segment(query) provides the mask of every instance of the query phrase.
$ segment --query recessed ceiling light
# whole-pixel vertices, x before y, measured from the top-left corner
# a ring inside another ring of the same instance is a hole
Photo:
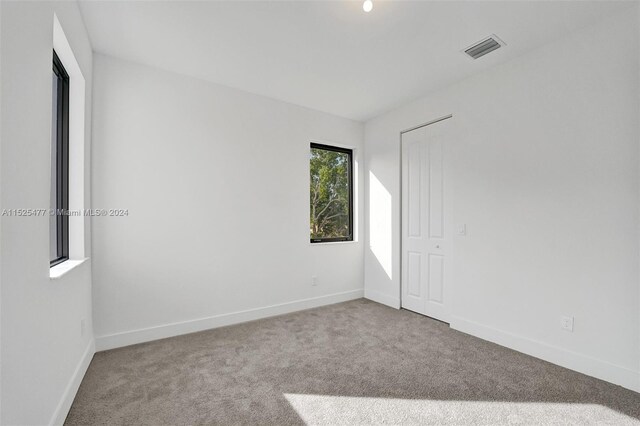
[[[363,4],[363,10],[368,13],[369,12],[373,9],[373,4],[372,0],[365,0]]]

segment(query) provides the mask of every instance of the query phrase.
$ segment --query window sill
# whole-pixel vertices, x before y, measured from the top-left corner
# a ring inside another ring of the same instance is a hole
[[[356,244],[359,242],[355,240],[351,240],[353,241],[337,241],[325,242],[321,242],[309,243],[310,246],[315,246],[334,245],[352,244]]]
[[[83,259],[73,259],[67,260],[54,266],[50,268],[50,280],[56,280],[61,278],[68,273],[82,264],[90,258],[85,258]]]

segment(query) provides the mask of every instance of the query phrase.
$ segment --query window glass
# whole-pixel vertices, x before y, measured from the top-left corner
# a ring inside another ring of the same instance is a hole
[[[50,177],[50,199],[49,212],[52,212],[56,210],[57,203],[56,196],[57,181],[56,177],[57,171],[57,150],[56,146],[57,142],[57,114],[58,102],[57,98],[58,84],[58,76],[52,71],[52,117],[51,124],[51,159],[50,164],[51,168]],[[58,256],[57,249],[58,244],[57,237],[57,223],[56,216],[49,214],[50,236],[50,261],[56,260]]]
[[[63,65],[54,51],[52,69],[52,119],[51,140],[50,209],[50,265],[53,266],[68,259],[68,217],[65,213],[68,209],[68,163],[69,141],[68,129],[69,125],[69,77]]]
[[[317,144],[311,144],[310,161],[310,238],[312,242],[349,241],[353,239],[353,223],[352,202],[353,198],[352,181],[352,150]]]

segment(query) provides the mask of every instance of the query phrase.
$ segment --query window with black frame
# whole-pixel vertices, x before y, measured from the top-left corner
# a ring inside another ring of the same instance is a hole
[[[353,241],[353,150],[325,145],[312,143],[310,148],[310,242],[315,243],[345,241]]]
[[[69,76],[54,50],[53,54],[52,83],[52,118],[51,141],[51,174],[50,197],[50,266],[56,265],[68,259],[69,255],[68,232],[68,217],[66,213],[68,209],[68,168],[69,134]]]

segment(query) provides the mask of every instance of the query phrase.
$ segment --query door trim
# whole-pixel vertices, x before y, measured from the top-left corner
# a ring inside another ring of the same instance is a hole
[[[452,116],[454,115],[450,114],[449,115],[441,117],[423,124],[418,125],[402,131],[400,132],[400,136],[402,136],[402,134],[407,133],[411,131],[416,130],[423,127],[434,124],[438,122],[443,121],[447,119],[454,117]]]
[[[403,186],[402,182],[403,170],[403,149],[402,138],[403,134],[415,130],[452,118],[453,118],[453,114],[449,114],[407,129],[406,129],[399,132],[399,144],[400,148],[399,153],[399,181],[400,185],[399,200],[400,213],[399,216],[399,235],[400,239],[399,250],[399,263],[400,265],[398,277],[399,275],[399,309],[402,309],[403,278],[402,274],[403,256],[402,252],[403,250],[403,240],[404,240],[402,232],[403,204]]]

